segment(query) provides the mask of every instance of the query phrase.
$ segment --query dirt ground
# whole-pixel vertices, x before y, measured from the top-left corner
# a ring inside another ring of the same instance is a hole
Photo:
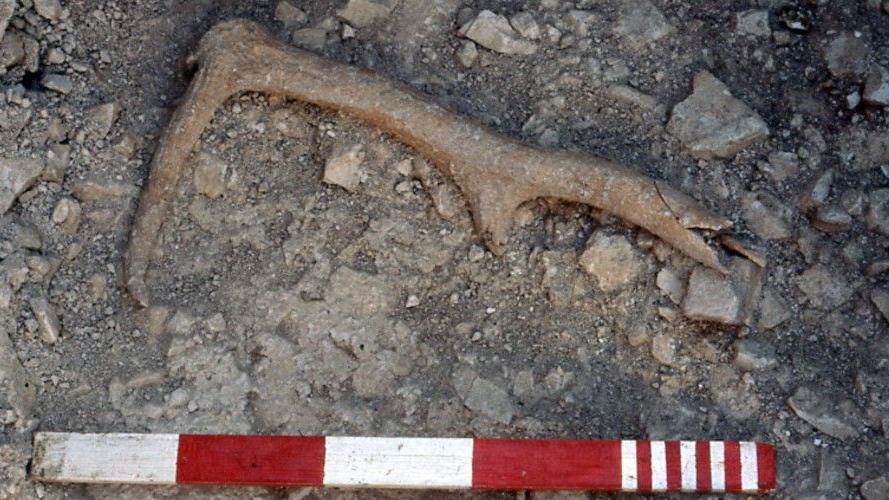
[[[742,439],[776,443],[779,463],[779,498],[889,498],[889,113],[889,22],[889,3],[874,1],[758,0],[716,2],[680,0],[415,0],[268,2],[144,0],[109,1],[19,0],[15,6],[1,49],[3,95],[0,99],[0,171],[40,170],[22,189],[0,186],[15,196],[0,225],[0,498],[216,498],[417,497],[405,492],[49,485],[26,479],[33,431],[230,433],[591,438]],[[210,26],[236,16],[255,20],[284,41],[409,84],[451,109],[526,142],[611,158],[671,184],[735,223],[732,233],[752,245],[768,263],[741,277],[695,281],[704,268],[646,232],[590,207],[543,199],[522,206],[504,256],[486,250],[457,187],[413,150],[349,116],[273,96],[246,93],[227,101],[203,136],[183,175],[147,279],[156,304],[143,310],[127,295],[121,260],[140,191],[159,137],[191,77],[185,58]],[[507,44],[490,49],[459,30],[486,9],[513,21]],[[742,137],[702,146],[674,124],[679,114]],[[705,122],[707,112],[726,117],[728,93],[765,127]],[[724,85],[683,111],[704,69]],[[356,158],[340,182],[324,182],[325,167],[349,152]],[[515,497],[515,493],[434,493],[426,497]],[[351,3],[365,18],[340,9]]]

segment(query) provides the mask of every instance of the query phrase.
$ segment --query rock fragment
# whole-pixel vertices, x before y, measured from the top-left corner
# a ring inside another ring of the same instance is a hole
[[[87,180],[80,181],[73,185],[71,189],[73,195],[79,200],[83,202],[89,202],[105,200],[112,198],[133,197],[138,193],[138,188],[129,184],[114,182],[103,182],[99,180]]]
[[[783,206],[780,201],[764,193],[746,193],[741,199],[742,215],[745,223],[750,230],[759,237],[766,240],[776,240],[789,238],[792,234],[787,219],[789,209]]]
[[[818,264],[805,271],[798,279],[798,285],[813,306],[820,309],[832,310],[844,304],[851,298],[854,291],[844,279],[834,274],[823,265]]]
[[[777,294],[770,290],[765,290],[760,306],[759,327],[764,330],[769,330],[778,326],[782,323],[790,318],[791,314],[784,300],[780,298]]]
[[[337,17],[343,21],[356,28],[362,28],[370,25],[378,20],[388,16],[396,5],[396,0],[349,0],[344,8],[337,11]]]
[[[69,94],[73,89],[73,82],[70,77],[61,74],[51,73],[44,76],[41,83],[44,87],[62,94]]]
[[[792,152],[775,151],[769,154],[767,162],[761,162],[757,164],[760,171],[772,180],[776,182],[782,182],[796,175],[799,170],[799,158],[797,154]]]
[[[469,68],[473,66],[478,56],[478,51],[475,43],[469,40],[464,40],[456,52],[456,56],[461,65],[465,68]]]
[[[46,298],[42,296],[31,298],[30,303],[31,309],[40,328],[41,339],[48,344],[55,344],[59,339],[61,331],[61,323],[55,311]]]
[[[40,16],[50,21],[58,21],[62,15],[62,7],[59,0],[34,0],[34,9]]]
[[[541,35],[541,31],[539,26],[532,13],[527,11],[523,11],[512,16],[509,20],[510,24],[522,37],[533,40],[539,39]]]
[[[878,189],[871,192],[869,198],[869,208],[866,217],[866,221],[868,226],[871,230],[889,237],[889,189]],[[1,209],[3,204],[0,204]]]
[[[70,235],[75,234],[78,230],[81,222],[82,210],[79,203],[75,200],[70,198],[62,198],[57,203],[54,209],[51,217],[53,222],[61,226],[63,232]]]
[[[361,181],[361,165],[365,157],[365,153],[361,144],[355,144],[340,149],[334,152],[326,161],[323,179],[325,183],[338,185],[344,188],[348,191],[353,192],[357,189]]]
[[[692,94],[674,107],[667,129],[685,145],[693,156],[704,159],[721,158],[731,158],[742,149],[769,136],[769,128],[759,115],[731,94],[728,87],[707,71],[702,71],[695,76]]]
[[[121,107],[115,102],[110,102],[95,106],[87,111],[87,132],[93,139],[98,140],[104,139],[109,133],[118,116]]]
[[[0,71],[4,68],[10,67],[20,63],[24,60],[25,56],[24,43],[22,38],[18,33],[10,32],[5,35],[0,43]]]
[[[491,419],[505,425],[510,423],[515,412],[515,408],[506,390],[483,378],[474,376],[469,383],[467,390],[463,392],[457,388],[466,407]]]
[[[676,304],[680,304],[685,294],[685,284],[677,272],[671,268],[665,267],[659,271],[656,280],[657,287],[669,297],[671,301]]]
[[[0,41],[4,38],[8,25],[15,11],[17,0],[0,0]]]
[[[869,50],[859,34],[846,32],[839,35],[830,42],[825,49],[824,54],[825,61],[831,74],[836,77],[843,77],[859,75],[865,72]]]
[[[804,191],[800,201],[803,208],[807,210],[822,206],[828,199],[835,175],[833,169],[827,169],[809,182]]]
[[[43,169],[42,163],[29,159],[4,158],[0,160],[0,216],[8,211],[20,194],[29,188],[37,179]]]
[[[606,292],[614,291],[622,288],[633,282],[642,271],[644,263],[636,250],[628,240],[622,235],[610,235],[602,231],[598,231],[591,236],[589,244],[579,258],[579,264],[581,269],[596,279],[599,287]]]
[[[698,265],[693,271],[689,279],[688,290],[682,304],[683,313],[688,317],[695,320],[710,321],[733,325],[742,323],[742,299],[729,278],[716,271]]]
[[[885,477],[881,476],[867,481],[866,481],[861,485],[860,492],[864,500],[884,500],[889,499],[889,481]]]
[[[655,360],[664,365],[671,365],[675,362],[676,350],[675,340],[670,336],[666,334],[659,334],[652,339],[651,346],[651,353]]]
[[[788,404],[797,416],[825,434],[843,441],[856,438],[859,434],[858,430],[849,422],[847,416],[842,414],[837,406],[825,400],[819,399],[815,391],[807,387],[800,387],[788,400]]]
[[[0,326],[0,408],[12,408],[19,420],[25,420],[30,418],[36,401],[36,385],[32,383],[28,374],[22,366],[17,354],[4,326]]]
[[[871,301],[879,311],[887,322],[889,322],[889,291],[881,289],[874,289],[871,294]]]
[[[735,353],[734,365],[743,370],[750,371],[766,369],[774,366],[778,363],[773,347],[762,342],[750,339],[742,339],[735,342]]]
[[[285,27],[292,28],[300,26],[306,22],[307,16],[304,11],[293,5],[290,1],[285,0],[281,0],[277,3],[274,16],[276,20],[284,24]]]
[[[878,106],[889,106],[889,69],[875,64],[871,69],[865,82],[864,91],[862,97],[864,101],[870,104]]]
[[[638,47],[644,46],[657,41],[667,36],[673,31],[673,27],[669,24],[665,16],[648,0],[623,0],[621,5],[619,22],[615,28],[615,33],[621,36],[631,45]]]
[[[515,31],[504,16],[496,14],[488,10],[482,10],[477,17],[462,26],[459,31],[460,35],[473,41],[484,47],[499,53],[511,55],[530,55],[536,53],[538,47],[533,43],[524,39]]]
[[[817,209],[814,222],[815,227],[826,232],[840,232],[848,230],[851,225],[852,219],[848,212],[836,205],[823,205]]]
[[[193,177],[193,183],[196,191],[210,198],[218,198],[222,196],[225,190],[226,175],[228,168],[227,164],[221,159],[213,155],[207,154],[201,154],[198,159],[194,168]]]
[[[760,9],[754,9],[736,13],[736,25],[737,31],[743,34],[759,37],[768,37],[772,34],[769,25],[769,15],[768,10]]]

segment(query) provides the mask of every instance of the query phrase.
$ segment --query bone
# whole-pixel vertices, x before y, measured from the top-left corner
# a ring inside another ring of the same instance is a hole
[[[255,23],[241,19],[220,23],[204,35],[192,60],[199,68],[162,138],[151,163],[149,178],[139,202],[125,258],[126,285],[134,299],[144,307],[152,301],[144,279],[169,205],[189,154],[216,111],[230,96],[249,91],[280,95],[349,114],[380,129],[420,152],[456,183],[468,201],[477,232],[495,255],[504,254],[518,205],[539,198],[553,198],[592,205],[655,234],[696,261],[725,273],[719,254],[695,229],[719,231],[731,227],[731,221],[712,213],[677,190],[614,162],[578,153],[534,147],[504,136],[469,118],[455,114],[412,88],[364,69],[338,63],[280,43]]]

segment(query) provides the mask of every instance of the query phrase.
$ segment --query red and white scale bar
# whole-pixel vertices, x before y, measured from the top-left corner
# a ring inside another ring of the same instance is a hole
[[[360,487],[385,488],[580,490],[615,492],[657,492],[662,491],[763,493],[776,486],[775,451],[773,445],[734,441],[562,440],[441,438],[250,436],[170,434],[116,434],[36,433],[31,473],[36,480],[58,482]]]

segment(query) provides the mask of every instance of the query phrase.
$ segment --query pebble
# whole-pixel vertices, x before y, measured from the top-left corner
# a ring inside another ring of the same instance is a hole
[[[693,93],[673,108],[672,115],[667,125],[669,132],[678,138],[688,149],[693,156],[704,159],[721,158],[731,158],[742,149],[769,136],[769,128],[760,116],[731,94],[727,86],[707,71],[701,71],[694,78]]]
[[[869,196],[869,209],[866,216],[866,221],[868,226],[871,230],[889,237],[889,189],[878,189],[871,192]],[[2,209],[2,204],[0,204],[0,209]]]
[[[676,348],[674,339],[670,336],[666,334],[659,334],[654,337],[651,342],[651,351],[653,358],[663,365],[671,365],[675,362]]]
[[[778,240],[788,238],[792,236],[786,215],[789,210],[776,199],[765,193],[745,193],[741,199],[742,217],[748,228],[758,237],[767,240]]]
[[[291,37],[295,44],[303,48],[316,51],[319,51],[323,50],[326,44],[328,31],[321,28],[303,28],[292,32]]]
[[[388,16],[396,5],[397,0],[348,0],[344,8],[337,11],[337,17],[343,21],[356,28],[362,28],[370,25],[378,20]]]
[[[117,119],[120,109],[120,105],[115,102],[110,102],[93,107],[87,111],[87,131],[90,137],[96,140],[104,139],[109,133],[114,123]]]
[[[793,152],[776,151],[769,154],[767,162],[759,162],[757,165],[761,172],[775,182],[782,182],[792,177],[796,176],[799,170],[799,158],[797,154]]]
[[[736,25],[737,31],[743,34],[758,37],[767,37],[771,36],[771,31],[769,25],[769,15],[768,10],[760,9],[754,9],[736,13]]]
[[[35,11],[42,17],[50,21],[58,21],[62,15],[62,7],[59,0],[33,0]]]
[[[475,43],[469,40],[464,40],[456,52],[456,56],[461,65],[465,68],[469,68],[473,66],[478,57],[478,51]]]
[[[846,303],[852,296],[854,291],[844,279],[832,273],[828,268],[819,264],[810,268],[800,275],[798,279],[798,285],[813,306],[820,309],[833,310]]]
[[[36,181],[43,169],[43,164],[37,161],[29,159],[3,158],[0,161],[0,215],[6,213],[12,206],[16,199]]]
[[[75,199],[65,197],[59,200],[56,205],[51,216],[53,222],[61,226],[62,231],[66,234],[71,235],[76,234],[81,224],[82,210],[80,205]]]
[[[21,63],[25,57],[25,51],[22,37],[18,33],[10,32],[5,35],[0,43],[0,67],[6,68]]]
[[[89,202],[106,200],[112,198],[135,197],[139,190],[134,186],[129,184],[114,182],[102,182],[98,180],[86,180],[77,182],[71,187],[71,191],[74,196],[82,202]]]
[[[274,14],[274,18],[288,28],[294,28],[300,26],[306,22],[307,18],[306,13],[286,0],[282,0],[277,3]]]
[[[509,20],[511,26],[523,37],[533,40],[539,39],[541,35],[541,30],[532,13],[527,11],[523,11],[512,16]]]
[[[193,173],[193,184],[196,191],[201,194],[209,198],[218,198],[222,196],[225,191],[226,174],[228,170],[228,166],[226,162],[214,155],[203,153],[198,156]]]
[[[407,298],[405,305],[406,308],[412,308],[416,307],[420,305],[420,299],[415,295],[409,295]]]
[[[64,94],[70,93],[73,89],[73,82],[70,77],[61,74],[53,73],[49,73],[42,78],[41,83],[45,88]]]
[[[0,39],[4,38],[9,22],[15,12],[17,1],[15,0],[0,0]]]
[[[864,500],[885,500],[889,499],[889,481],[885,477],[881,476],[867,481],[866,481],[861,485],[860,492]]]
[[[36,400],[36,390],[37,384],[32,383],[29,375],[20,362],[14,346],[11,341],[4,326],[0,326],[0,407],[11,408],[20,420],[30,419]]]
[[[459,31],[460,35],[471,40],[484,47],[499,53],[511,55],[530,55],[536,53],[538,47],[534,43],[524,39],[515,31],[504,16],[496,14],[488,10],[483,10],[472,20],[462,26]]]
[[[859,34],[846,32],[839,35],[830,42],[825,49],[824,54],[824,59],[831,74],[836,77],[842,77],[853,76],[863,74],[867,66],[867,57],[869,53],[869,48],[864,42]]]
[[[830,192],[835,176],[833,169],[827,169],[811,181],[806,187],[801,198],[801,205],[803,209],[808,210],[819,207],[825,203],[829,197]]]
[[[659,289],[670,298],[670,300],[676,304],[680,304],[685,294],[685,284],[675,269],[665,267],[658,272],[656,279],[656,284]]]
[[[791,318],[791,314],[784,300],[771,290],[766,290],[763,295],[760,305],[760,315],[758,325],[763,330],[771,330]]]
[[[323,182],[330,184],[338,185],[344,188],[348,191],[353,192],[357,189],[361,181],[362,172],[361,165],[365,157],[365,153],[361,144],[354,144],[337,150],[326,160],[324,173]]]
[[[55,344],[59,339],[61,331],[61,323],[55,311],[46,298],[42,296],[32,298],[29,302],[30,307],[40,328],[41,339],[48,344]]]
[[[650,0],[621,0],[619,20],[614,30],[616,34],[621,36],[629,44],[636,47],[642,47],[660,40],[673,32],[673,28],[668,22],[666,18]]]
[[[726,324],[736,325],[741,323],[743,318],[742,299],[733,285],[730,278],[714,270],[701,266],[696,266],[693,270],[688,283],[688,290],[682,304],[682,309],[685,316],[694,320],[711,321]]]
[[[797,416],[823,433],[843,441],[856,438],[859,434],[858,430],[848,422],[846,417],[840,413],[835,403],[819,398],[815,390],[805,387],[799,387],[788,400],[788,404]]]
[[[508,394],[505,390],[491,382],[480,377],[476,377],[471,383],[468,390],[463,398],[463,402],[466,407],[504,425],[508,425],[511,421],[515,413],[515,409],[511,400]]]
[[[889,323],[889,291],[882,289],[874,289],[871,293],[870,297],[872,302],[882,315],[885,320]]]
[[[777,364],[777,360],[773,346],[751,339],[740,339],[735,342],[735,352],[734,365],[743,370],[748,371],[760,370],[770,368]]]
[[[880,106],[889,106],[889,69],[875,64],[871,69],[866,80],[862,97],[864,101],[870,104]]]
[[[623,235],[611,235],[601,230],[595,232],[590,238],[588,245],[579,258],[579,265],[582,270],[596,279],[599,288],[605,292],[611,292],[625,287],[634,281],[642,271],[644,263],[639,254],[630,242]]]
[[[826,232],[840,232],[848,230],[851,226],[852,218],[843,208],[833,205],[823,205],[817,209],[814,223],[815,227]]]

